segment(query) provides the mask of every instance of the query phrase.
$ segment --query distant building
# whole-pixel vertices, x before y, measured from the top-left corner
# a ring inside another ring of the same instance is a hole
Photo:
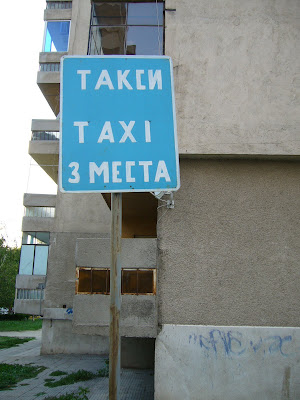
[[[44,52],[40,53],[37,83],[56,116],[54,120],[33,120],[29,153],[56,183],[58,178],[60,89],[60,58],[64,55],[150,55],[163,54],[173,57],[181,179],[181,188],[174,196],[175,208],[166,208],[167,194],[159,200],[149,193],[127,193],[123,195],[123,253],[121,329],[123,366],[149,367],[155,365],[155,399],[295,399],[299,397],[299,305],[300,211],[299,68],[299,27],[300,5],[297,0],[235,1],[175,0],[140,2],[74,0],[70,1],[48,1],[44,16],[45,22]],[[24,194],[23,239],[19,274],[16,281],[15,311],[43,315],[42,353],[107,353],[109,324],[110,214],[110,196],[94,194],[66,194],[58,191],[56,196]]]

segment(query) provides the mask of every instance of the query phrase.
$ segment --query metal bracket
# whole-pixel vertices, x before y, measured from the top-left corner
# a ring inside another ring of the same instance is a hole
[[[173,192],[167,191],[166,192],[162,191],[160,192],[151,192],[152,195],[159,200],[165,202],[165,206],[169,209],[174,209],[175,205],[175,202],[173,198]],[[164,197],[165,195],[169,195],[170,197],[170,199],[166,200],[162,199],[163,195]]]

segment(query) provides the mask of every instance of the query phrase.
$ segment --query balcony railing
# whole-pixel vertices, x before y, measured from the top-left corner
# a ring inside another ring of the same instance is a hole
[[[54,218],[55,214],[55,207],[25,207],[25,211],[24,213],[26,217],[33,217],[50,218]]]
[[[49,131],[33,131],[31,136],[31,140],[34,141],[40,140],[47,141],[58,141],[59,139],[59,132]]]
[[[60,63],[54,62],[49,62],[47,63],[40,63],[40,67],[39,67],[41,72],[59,72],[60,70]]]
[[[47,1],[47,9],[68,9],[72,8],[72,1]]]

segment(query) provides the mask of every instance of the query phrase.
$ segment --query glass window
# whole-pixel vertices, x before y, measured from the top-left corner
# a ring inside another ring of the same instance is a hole
[[[128,3],[128,12],[127,25],[150,25],[163,26],[163,3]]]
[[[92,7],[91,21],[88,54],[99,55],[108,55],[112,54],[121,55],[158,55],[163,54],[163,27],[164,21],[163,14],[164,8],[162,2],[153,3],[113,3],[95,2]]]
[[[50,233],[48,232],[23,232],[22,244],[34,244],[49,245],[50,243]]]
[[[22,246],[21,250],[20,263],[19,270],[19,274],[24,275],[32,275],[33,269],[34,252],[35,246],[33,245],[24,245],[26,246]]]
[[[46,24],[45,36],[43,50],[45,52],[64,52],[68,51],[70,21],[47,21]]]
[[[119,4],[121,3],[95,3],[93,7],[92,18],[92,25],[125,25],[126,21],[127,7],[125,3]]]
[[[19,274],[30,275],[46,275],[47,271],[48,249],[50,241],[50,232],[23,232],[21,252],[20,262],[19,267]]]
[[[35,251],[34,263],[33,274],[36,275],[46,275],[47,273],[48,250],[48,246],[36,246]]]
[[[158,38],[158,31],[160,38],[163,38],[163,27],[143,26],[132,26],[128,27],[127,36],[127,48],[126,55],[155,55],[163,53],[162,44],[162,40],[154,40],[154,38]]]

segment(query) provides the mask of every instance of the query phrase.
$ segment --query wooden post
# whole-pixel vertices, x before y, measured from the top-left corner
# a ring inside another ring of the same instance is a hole
[[[120,333],[119,327],[120,323],[121,295],[121,244],[122,222],[122,193],[111,193],[111,211],[112,215],[111,224],[111,258],[110,281],[110,342],[109,365],[109,400],[120,400]]]

